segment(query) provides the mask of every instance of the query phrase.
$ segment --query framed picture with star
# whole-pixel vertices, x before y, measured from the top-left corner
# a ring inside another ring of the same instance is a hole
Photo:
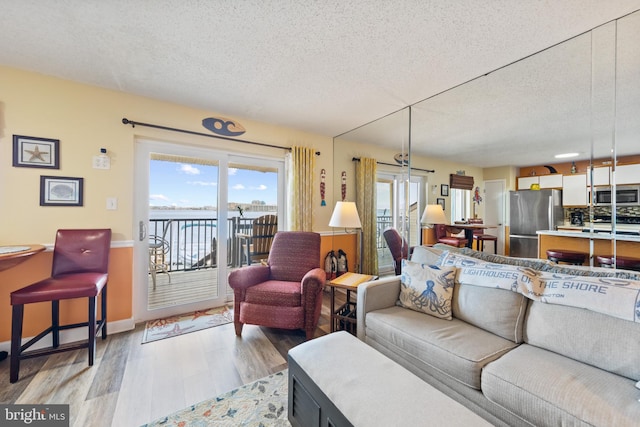
[[[29,167],[55,169],[59,169],[59,149],[60,141],[55,139],[51,139],[18,135],[13,135],[13,167]]]

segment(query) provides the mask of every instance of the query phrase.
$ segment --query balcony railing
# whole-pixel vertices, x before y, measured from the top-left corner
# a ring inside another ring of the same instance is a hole
[[[217,236],[218,218],[175,218],[173,219],[150,219],[149,230],[150,241],[161,240],[165,242],[162,254],[158,253],[151,255],[157,257],[162,255],[164,264],[168,271],[186,271],[217,267]],[[253,218],[241,218],[235,217],[227,219],[227,227],[229,234],[227,241],[227,251],[226,262],[229,267],[236,267],[242,264],[242,240],[238,237],[239,233],[251,233]],[[224,257],[220,260],[224,262]]]
[[[149,226],[150,241],[165,241],[163,248],[150,255],[157,260],[160,256],[160,261],[169,272],[176,271],[189,271],[217,267],[217,236],[218,218],[167,218],[163,219],[151,219]],[[253,218],[244,218],[235,217],[227,219],[227,228],[229,235],[227,239],[227,251],[226,258],[227,266],[233,268],[241,266],[246,261],[243,257],[242,244],[244,240],[240,238],[238,234],[251,234]],[[377,248],[381,249],[387,247],[383,235],[383,231],[392,224],[392,216],[377,216]],[[221,258],[221,262],[225,262],[225,258]]]

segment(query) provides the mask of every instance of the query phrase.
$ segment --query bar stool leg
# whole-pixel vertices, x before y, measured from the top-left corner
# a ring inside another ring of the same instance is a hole
[[[58,348],[60,340],[59,335],[60,328],[59,319],[59,300],[51,300],[52,308],[52,344],[53,348]]]
[[[107,335],[107,321],[106,323],[107,315],[107,286],[106,284],[103,288],[101,298],[101,312],[102,334],[102,340],[106,339]]]
[[[14,383],[18,381],[20,362],[20,353],[24,307],[23,305],[14,305],[12,309],[12,322],[11,345],[10,368],[10,383]]]
[[[97,302],[96,297],[89,297],[89,305],[88,309],[89,313],[88,324],[88,365],[93,367],[96,344],[96,314]]]

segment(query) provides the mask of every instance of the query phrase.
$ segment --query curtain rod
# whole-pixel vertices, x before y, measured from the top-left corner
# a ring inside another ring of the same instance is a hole
[[[142,126],[171,131],[207,137],[226,140],[243,143],[256,145],[273,148],[277,148],[286,150],[291,151],[291,147],[285,147],[279,146],[263,143],[227,137],[192,131],[183,129],[169,127],[158,125],[139,122],[129,120],[123,117],[122,122],[125,126],[129,124],[133,127],[137,125]],[[319,150],[314,153],[318,156],[321,154]]]
[[[415,170],[430,173],[435,173],[435,170],[431,169],[424,169],[412,167],[410,167],[411,170]],[[403,165],[387,163],[378,161],[376,161],[377,164],[382,165],[398,167],[400,167]],[[360,161],[360,157],[354,157],[353,156],[352,161]]]

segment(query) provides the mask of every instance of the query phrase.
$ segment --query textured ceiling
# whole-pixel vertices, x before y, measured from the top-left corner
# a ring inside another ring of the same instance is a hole
[[[447,2],[418,0],[314,1],[252,0],[248,1],[70,0],[0,0],[0,64],[217,112],[236,119],[248,118],[330,136],[338,135],[510,63],[640,8],[640,0],[485,1],[461,0]],[[495,110],[505,124],[510,121],[507,111]],[[459,156],[457,151],[446,155]]]

